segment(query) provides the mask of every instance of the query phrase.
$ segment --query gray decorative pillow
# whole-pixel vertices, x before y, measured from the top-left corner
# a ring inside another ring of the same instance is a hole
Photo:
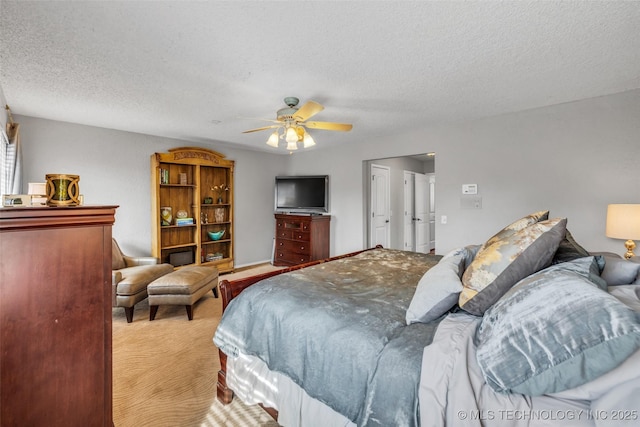
[[[571,261],[575,259],[590,256],[589,252],[576,242],[569,230],[566,230],[565,238],[561,241],[557,250],[554,256],[553,264],[563,262]]]
[[[640,263],[627,260],[614,253],[603,252],[601,253],[593,253],[604,257],[605,263],[601,276],[607,283],[610,286],[627,285],[629,284],[640,283]]]
[[[572,261],[555,265],[526,278],[511,289],[492,307],[486,313],[476,333],[477,359],[486,382],[497,392],[513,392],[534,396],[563,391],[586,383],[615,368],[640,347],[640,324],[633,311],[589,280],[590,270],[586,262]]]
[[[433,267],[426,272],[420,280],[406,313],[406,324],[417,323],[426,323],[436,319],[446,313],[457,303],[459,295],[462,289],[461,277],[467,265],[473,258],[473,250],[466,247],[455,249],[447,254]]]
[[[459,300],[459,307],[472,314],[481,315],[518,281],[550,265],[559,244],[564,237],[566,229],[566,218],[557,218],[552,220],[541,221],[524,228],[481,248],[475,258],[462,277],[463,287]]]
[[[572,272],[581,276],[588,280],[599,288],[606,292],[607,290],[607,282],[602,278],[600,276],[599,264],[595,256],[587,256],[562,263],[562,265],[554,265],[546,270],[550,272],[555,271],[565,271]]]

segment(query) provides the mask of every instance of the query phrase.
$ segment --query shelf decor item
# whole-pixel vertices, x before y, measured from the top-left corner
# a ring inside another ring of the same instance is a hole
[[[225,232],[225,230],[219,230],[221,231],[213,232],[208,232],[209,237],[213,240],[215,241],[219,240],[224,236]]]
[[[160,168],[162,169],[159,169],[160,179],[160,184],[163,185],[169,184],[169,170],[164,168]]]
[[[175,225],[179,226],[194,225],[194,219],[192,218],[176,218],[175,221]]]
[[[28,194],[31,199],[31,206],[46,206],[47,202],[46,182],[37,183],[30,182],[28,185]]]
[[[229,186],[225,184],[220,184],[222,185],[215,185],[210,189],[218,194],[217,202],[219,203],[223,203],[223,199],[222,195],[224,191],[229,191],[230,187]]]
[[[170,207],[162,207],[161,210],[161,224],[162,226],[166,226],[171,225],[172,219],[172,208]]]
[[[79,195],[79,175],[57,174],[46,174],[46,185],[47,205],[52,206],[75,206],[80,204]]]
[[[216,208],[214,212],[215,217],[215,221],[218,223],[220,223],[224,221],[224,216],[225,212],[224,208]]]

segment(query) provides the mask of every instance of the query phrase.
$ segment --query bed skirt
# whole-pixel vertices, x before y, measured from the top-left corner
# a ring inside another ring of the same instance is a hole
[[[228,385],[242,402],[248,405],[260,404],[278,410],[278,424],[290,427],[324,427],[328,426],[343,427],[357,427],[354,423],[328,406],[310,396],[300,387],[285,375],[269,370],[266,364],[257,357],[240,354],[237,358],[228,357],[226,379]]]

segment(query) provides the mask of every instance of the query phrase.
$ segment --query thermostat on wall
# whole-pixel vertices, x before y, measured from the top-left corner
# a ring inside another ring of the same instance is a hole
[[[462,194],[477,194],[477,189],[478,191],[477,184],[463,184],[462,187]]]

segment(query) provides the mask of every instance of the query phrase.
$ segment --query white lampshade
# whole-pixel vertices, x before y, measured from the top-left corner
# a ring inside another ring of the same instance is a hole
[[[303,142],[304,149],[315,145],[315,142],[311,136],[306,132],[305,131]]]
[[[292,127],[288,127],[286,131],[285,138],[285,139],[288,144],[287,149],[292,149],[288,147],[293,143],[297,142],[298,140],[298,136],[296,130]]]
[[[279,137],[278,131],[277,130],[271,134],[267,142],[267,145],[277,148],[278,147]]]
[[[608,206],[607,214],[606,233],[607,237],[622,239],[640,239],[640,204],[612,204]]]
[[[627,251],[624,258],[629,258],[634,256],[633,251],[635,244],[633,240],[640,240],[640,204],[612,204],[608,206],[607,212],[606,231],[605,233],[607,237],[622,239],[628,239],[625,244]]]
[[[296,150],[298,149],[297,144],[297,138],[296,141],[291,142],[287,142],[287,150]]]

